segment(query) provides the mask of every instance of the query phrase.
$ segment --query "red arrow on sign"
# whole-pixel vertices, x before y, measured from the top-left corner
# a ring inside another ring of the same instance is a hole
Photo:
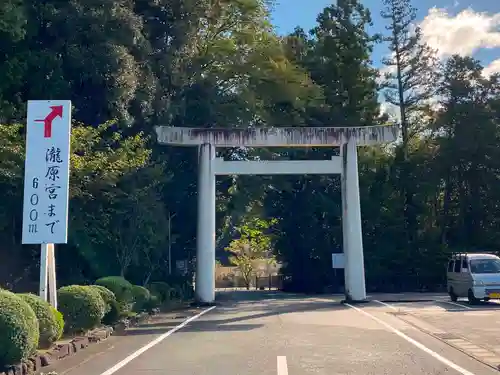
[[[62,118],[63,112],[63,107],[64,106],[61,105],[57,106],[51,106],[51,112],[43,119],[39,119],[34,121],[37,122],[43,122],[44,124],[44,138],[51,138],[52,128],[52,123],[55,118],[58,117]]]

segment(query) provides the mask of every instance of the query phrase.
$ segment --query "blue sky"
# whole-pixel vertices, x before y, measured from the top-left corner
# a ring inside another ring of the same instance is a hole
[[[471,55],[481,60],[487,69],[500,72],[500,0],[419,0],[413,3],[418,6],[417,21],[421,24],[426,40],[433,47],[437,49],[443,58],[452,54]],[[333,1],[321,0],[278,0],[272,15],[273,22],[280,34],[285,34],[291,31],[298,25],[308,30],[314,26],[317,15],[324,7],[329,5]],[[382,0],[364,0],[364,4],[371,10],[374,23],[373,32],[384,32],[385,22],[380,16]],[[373,57],[374,65],[379,66],[382,56],[388,52],[382,45],[375,49]]]

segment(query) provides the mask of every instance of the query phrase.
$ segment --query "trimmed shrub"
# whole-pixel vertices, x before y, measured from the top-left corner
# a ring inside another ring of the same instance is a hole
[[[39,324],[34,311],[22,298],[10,292],[4,290],[0,290],[0,367],[17,364],[32,355],[38,346],[39,336]]]
[[[188,276],[173,275],[169,275],[164,281],[169,285],[175,288],[172,294],[173,298],[185,299],[189,299],[194,296],[194,292],[192,283],[193,283],[192,277]]]
[[[35,313],[39,323],[39,348],[49,348],[58,338],[58,323],[49,303],[43,300],[39,297],[33,294],[20,294],[19,296],[27,303],[28,303]]]
[[[113,292],[118,302],[133,302],[133,298],[132,289],[133,285],[128,281],[124,278],[119,276],[108,276],[96,280],[95,284],[102,286],[108,289]]]
[[[172,289],[172,290],[171,294],[174,299],[180,299],[180,300],[184,299],[184,290],[183,286],[179,285],[175,285]]]
[[[168,301],[171,299],[172,288],[166,283],[164,282],[152,282],[148,287],[148,288],[153,295],[157,296],[161,303]]]
[[[102,323],[109,326],[113,325],[119,321],[121,317],[120,305],[119,304],[116,300],[112,300],[109,304],[110,309],[109,310],[104,316],[102,319]]]
[[[132,292],[134,300],[134,310],[136,311],[140,311],[144,308],[144,304],[150,299],[151,295],[150,291],[144,287],[136,285],[133,285]]]
[[[105,303],[106,305],[105,313],[108,313],[110,310],[112,301],[116,301],[116,299],[115,295],[112,291],[105,287],[100,285],[92,285],[88,287],[94,288],[94,289],[98,292]]]
[[[56,320],[57,326],[57,334],[56,341],[60,339],[62,337],[64,330],[65,323],[64,320],[62,313],[54,308],[55,307],[50,306],[52,313],[53,313]]]
[[[122,302],[118,302],[118,304],[119,310],[121,315],[125,315],[124,314],[131,311],[133,306],[133,303],[132,303],[121,301]]]
[[[149,313],[153,312],[153,310],[159,308],[161,303],[160,302],[159,298],[155,295],[151,295],[149,299],[144,303],[143,308],[143,309]]]
[[[59,308],[63,315],[65,323],[65,330],[69,333],[81,333],[97,327],[104,316],[106,306],[100,294],[93,288],[86,286],[74,285],[63,287],[58,290]]]

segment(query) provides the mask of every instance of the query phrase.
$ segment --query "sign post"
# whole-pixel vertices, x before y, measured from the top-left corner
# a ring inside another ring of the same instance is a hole
[[[24,192],[22,244],[41,244],[40,273],[40,297],[46,301],[48,293],[52,305],[57,309],[56,288],[55,259],[54,244],[66,244],[68,233],[68,212],[71,121],[71,101],[54,101],[40,100],[28,102],[26,133],[26,150]]]

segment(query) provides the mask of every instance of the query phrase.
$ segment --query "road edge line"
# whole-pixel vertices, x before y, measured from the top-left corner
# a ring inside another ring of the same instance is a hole
[[[373,300],[373,302],[374,302],[389,308],[395,311],[399,311],[401,310],[396,308],[396,307],[384,302],[377,300]]]
[[[286,356],[277,356],[277,375],[288,375],[288,369]]]
[[[500,368],[497,364],[489,362],[482,358],[478,355],[470,353],[459,345],[443,338],[439,337],[439,333],[447,333],[444,331],[438,330],[442,332],[433,332],[426,328],[425,328],[418,324],[409,320],[406,316],[393,315],[398,319],[418,330],[424,334],[428,335],[454,349],[459,351],[470,358],[479,362],[495,370],[500,370]],[[468,343],[477,347],[494,355],[496,354],[488,348],[474,343],[463,336],[454,334],[457,338],[464,342]],[[410,312],[408,315],[418,320],[420,319]],[[437,329],[436,327],[432,326],[433,327]]]
[[[110,375],[114,373],[123,367],[130,362],[135,359],[148,350],[161,342],[172,334],[181,329],[191,322],[212,310],[216,308],[216,306],[213,306],[205,310],[204,310],[196,315],[187,319],[183,322],[150,342],[134,352],[107,370],[101,373],[100,375]]]
[[[421,350],[425,352],[440,362],[462,374],[463,375],[476,375],[453,362],[442,356],[418,341],[415,340],[394,327],[373,315],[361,309],[346,303],[345,305],[370,318],[391,331],[397,335]]]
[[[472,310],[476,310],[475,308],[465,305],[451,301],[447,301],[443,300],[441,301],[437,301],[435,302],[448,304],[452,305],[457,306],[463,309]]]

